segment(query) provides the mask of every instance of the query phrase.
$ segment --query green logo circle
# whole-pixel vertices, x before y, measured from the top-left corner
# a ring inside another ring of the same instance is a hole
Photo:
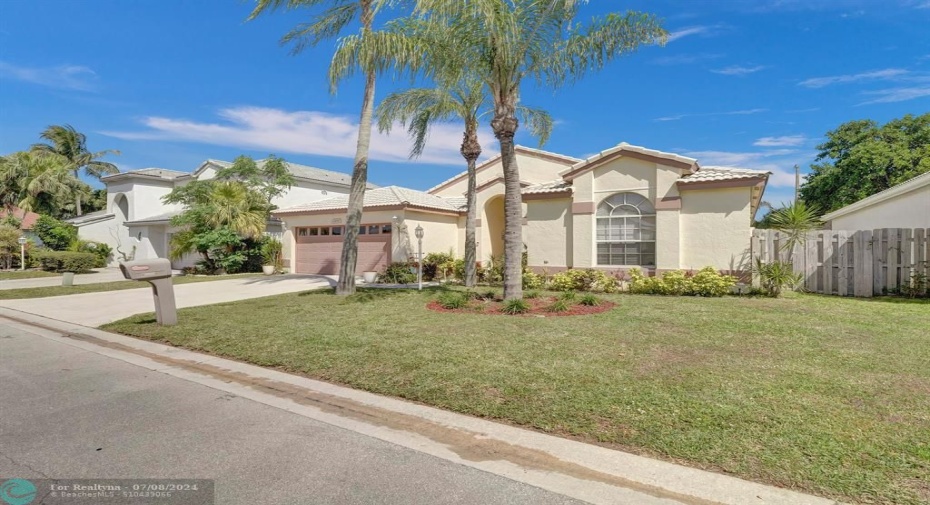
[[[36,498],[37,490],[34,484],[28,480],[22,479],[9,479],[0,486],[0,499],[10,505],[26,505],[30,503]]]

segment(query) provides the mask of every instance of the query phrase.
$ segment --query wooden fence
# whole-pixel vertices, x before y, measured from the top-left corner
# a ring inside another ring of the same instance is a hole
[[[899,291],[911,283],[912,271],[930,277],[930,229],[920,228],[912,229],[887,228],[883,229],[853,231],[833,230],[823,230],[809,233],[805,241],[789,251],[782,246],[785,242],[785,234],[772,230],[754,230],[752,241],[752,257],[754,265],[757,257],[765,264],[775,261],[791,261],[795,272],[803,275],[805,290],[812,292],[845,296],[870,297]]]

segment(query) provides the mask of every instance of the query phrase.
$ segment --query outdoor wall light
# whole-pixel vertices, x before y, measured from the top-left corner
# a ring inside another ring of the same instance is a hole
[[[422,290],[422,269],[423,271],[422,262],[423,257],[422,252],[422,240],[424,236],[424,229],[418,224],[415,230],[415,235],[418,241],[418,251],[417,260],[418,270],[417,274],[418,286],[418,290]]]

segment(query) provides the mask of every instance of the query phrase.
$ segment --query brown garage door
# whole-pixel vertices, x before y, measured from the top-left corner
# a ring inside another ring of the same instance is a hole
[[[327,227],[306,227],[296,228],[296,273],[329,275],[338,274],[343,241],[344,226],[329,226]],[[358,255],[356,272],[373,271],[381,271],[387,263],[390,256],[391,226],[386,224],[363,225],[358,238]]]

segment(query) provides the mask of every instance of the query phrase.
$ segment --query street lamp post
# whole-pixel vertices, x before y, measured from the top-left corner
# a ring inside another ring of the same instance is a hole
[[[424,231],[422,226],[418,225],[415,229],[415,235],[418,241],[418,271],[417,275],[418,285],[418,290],[422,290],[422,261],[423,257],[422,252],[422,240],[424,236]]]
[[[21,266],[20,270],[25,270],[25,245],[27,242],[26,236],[21,236],[17,239],[21,247]]]

